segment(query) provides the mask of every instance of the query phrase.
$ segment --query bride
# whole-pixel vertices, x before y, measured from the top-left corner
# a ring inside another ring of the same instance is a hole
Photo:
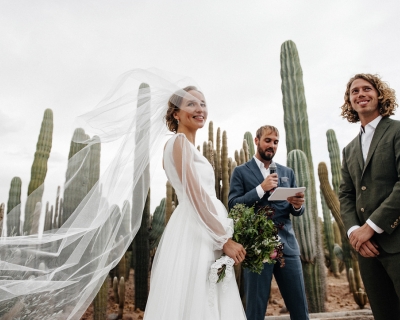
[[[165,117],[168,129],[176,134],[165,144],[163,163],[166,174],[178,196],[179,204],[170,219],[160,242],[153,265],[150,286],[150,293],[145,313],[145,320],[159,320],[234,319],[246,319],[235,281],[229,281],[223,291],[220,286],[216,286],[216,292],[212,292],[207,279],[211,264],[221,256],[222,251],[237,263],[243,262],[246,253],[243,247],[231,239],[232,229],[225,207],[217,198],[215,193],[213,169],[208,161],[194,146],[196,133],[206,122],[208,111],[204,96],[195,86],[188,86],[172,95],[168,103],[168,109]]]
[[[159,167],[162,147],[168,132],[165,122],[170,130],[176,133],[165,145],[163,164],[167,175],[179,198],[179,203],[167,226],[158,249],[152,272],[151,289],[145,316],[147,320],[245,319],[245,317],[235,281],[224,281],[223,286],[211,286],[207,279],[210,267],[223,251],[237,263],[245,258],[244,248],[230,239],[232,230],[225,208],[215,195],[213,168],[194,146],[196,131],[203,127],[207,117],[207,108],[203,94],[194,87],[181,88],[194,83],[191,79],[156,69],[134,69],[121,75],[112,89],[95,109],[77,118],[81,134],[73,138],[72,144],[84,147],[69,159],[63,197],[69,192],[75,209],[61,219],[62,210],[51,219],[52,227],[44,228],[48,212],[42,204],[46,197],[44,185],[40,186],[22,203],[18,205],[0,220],[0,318],[28,320],[79,319],[93,300],[111,269],[115,267],[128,248],[141,224],[142,214],[150,185],[150,172]],[[102,169],[94,186],[84,190],[96,167],[95,156],[99,157],[100,143],[102,150]],[[45,180],[57,179],[49,174]]]

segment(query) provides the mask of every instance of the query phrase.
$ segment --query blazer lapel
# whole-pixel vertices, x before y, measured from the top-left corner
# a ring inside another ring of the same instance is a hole
[[[264,179],[259,167],[258,167],[256,162],[253,157],[252,160],[248,162],[247,161],[247,165],[252,172],[256,177],[260,184],[264,181]]]
[[[379,142],[388,128],[389,126],[389,118],[383,118],[378,124],[378,125],[375,130],[368,153],[364,168],[363,169],[363,174],[365,170],[365,169],[368,165],[377,146]]]

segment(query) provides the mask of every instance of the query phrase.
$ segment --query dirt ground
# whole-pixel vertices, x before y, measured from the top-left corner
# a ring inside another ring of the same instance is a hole
[[[331,312],[351,310],[356,310],[360,308],[358,306],[354,301],[352,294],[349,291],[348,283],[346,277],[345,270],[338,279],[327,272],[327,299],[325,304],[326,312]],[[130,276],[126,288],[126,295],[123,320],[138,320],[143,319],[143,312],[140,310],[135,310],[134,304],[133,287],[133,271],[131,270]],[[281,313],[284,304],[277,285],[275,281],[273,281],[272,286],[270,303],[269,303],[266,315],[272,315],[277,316],[286,314],[285,312]],[[113,318],[112,314],[117,314],[118,310],[118,306],[115,302],[110,280],[110,286],[109,293],[107,314]],[[82,317],[81,320],[89,320],[93,319],[93,306],[91,305]],[[364,308],[370,308],[369,303]]]

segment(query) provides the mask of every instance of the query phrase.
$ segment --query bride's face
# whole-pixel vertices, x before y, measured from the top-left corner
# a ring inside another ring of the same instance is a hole
[[[203,127],[207,119],[208,111],[206,103],[203,94],[195,90],[191,90],[183,97],[180,109],[175,116],[179,121],[179,126],[184,126],[189,129],[196,130]]]

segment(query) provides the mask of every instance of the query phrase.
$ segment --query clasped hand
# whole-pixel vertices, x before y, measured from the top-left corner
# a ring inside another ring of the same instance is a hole
[[[374,230],[366,223],[362,226],[352,231],[349,238],[350,243],[354,249],[358,252],[364,257],[368,258],[369,257],[375,257],[379,255],[378,246],[371,238],[374,234]]]

